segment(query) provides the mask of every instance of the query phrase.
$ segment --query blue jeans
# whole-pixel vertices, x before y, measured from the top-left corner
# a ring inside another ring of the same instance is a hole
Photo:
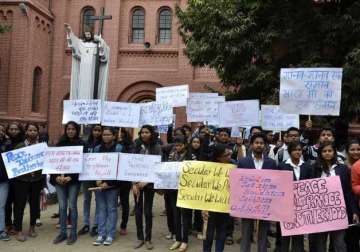
[[[115,238],[117,221],[118,217],[117,205],[118,193],[118,189],[109,189],[102,191],[96,191],[95,196],[96,194],[96,206],[98,210],[98,230],[99,236],[106,237],[110,237],[113,239]]]
[[[229,217],[230,219],[229,214],[225,213],[209,212],[209,216],[208,220],[206,238],[203,242],[203,252],[211,252],[212,248],[213,241],[215,236],[216,243],[215,244],[215,252],[223,252],[224,250],[226,235],[226,230],[228,223]]]
[[[83,203],[83,224],[86,225],[90,226],[90,218],[91,208],[92,192],[88,191],[88,188],[90,187],[83,186],[83,198],[84,196]],[[98,212],[96,207],[95,209],[95,214],[94,219],[93,226],[97,226],[98,220]]]
[[[9,185],[7,181],[5,182],[1,182],[0,185],[0,233],[5,230],[5,206],[8,194]]]
[[[78,216],[77,203],[77,199],[79,192],[80,188],[80,184],[76,184],[66,185],[67,186],[56,185],[56,190],[59,203],[60,234],[67,237],[67,212],[68,204],[69,202],[70,215],[70,219],[72,227],[71,230],[71,237],[76,238],[77,236],[77,224]]]

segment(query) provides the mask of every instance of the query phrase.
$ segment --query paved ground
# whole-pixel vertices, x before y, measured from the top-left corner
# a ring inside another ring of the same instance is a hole
[[[3,252],[50,252],[48,251],[55,252],[64,251],[68,252],[73,251],[79,252],[108,251],[121,251],[125,252],[130,251],[134,251],[133,246],[136,240],[136,234],[135,221],[134,217],[130,217],[127,236],[117,236],[112,246],[108,247],[100,246],[99,248],[92,245],[93,238],[88,235],[80,236],[76,244],[69,246],[64,243],[57,245],[53,245],[52,241],[56,236],[58,231],[55,226],[57,220],[51,219],[50,216],[57,211],[57,204],[49,206],[46,211],[42,212],[42,216],[41,219],[44,225],[37,229],[39,236],[35,238],[29,238],[26,242],[22,243],[17,241],[13,238],[8,242],[0,242],[0,251]],[[154,251],[160,252],[171,251],[168,249],[171,244],[172,243],[164,238],[167,232],[166,220],[166,216],[160,216],[161,211],[165,208],[161,197],[157,195],[155,199],[154,208],[154,216],[153,237]],[[202,242],[191,236],[190,239],[188,251],[192,252],[194,251],[198,252],[202,251]],[[225,251],[228,252],[239,252],[239,244],[235,244],[231,246],[226,246]],[[80,196],[79,201],[79,226],[81,229],[82,213],[82,197]],[[24,221],[24,230],[27,230],[29,217],[27,212]],[[141,252],[147,251],[144,247],[135,251]],[[240,238],[237,230],[235,238]]]

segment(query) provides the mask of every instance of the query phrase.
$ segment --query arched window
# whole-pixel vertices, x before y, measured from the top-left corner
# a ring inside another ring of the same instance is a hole
[[[145,17],[145,13],[143,8],[137,7],[139,8],[135,8],[132,13],[132,37],[131,41],[134,43],[143,43],[144,41],[144,37]]]
[[[95,9],[92,7],[86,7],[84,8],[83,8],[81,16],[82,17],[81,20],[82,24],[81,29],[81,34],[82,36],[84,32],[90,32],[94,33],[95,29],[95,21],[90,19],[89,17],[95,15]]]
[[[42,71],[40,67],[36,67],[34,70],[33,75],[32,95],[32,111],[35,112],[40,112],[40,99],[41,87],[42,75]]]
[[[158,39],[159,43],[169,43],[171,42],[172,24],[172,13],[170,9],[168,8],[164,8],[160,10],[159,15],[159,24],[158,29],[159,27],[158,35]]]

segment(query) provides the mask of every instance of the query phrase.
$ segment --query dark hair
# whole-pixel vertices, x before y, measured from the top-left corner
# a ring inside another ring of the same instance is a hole
[[[253,135],[252,135],[250,139],[250,144],[253,144],[257,138],[262,138],[265,144],[267,142],[266,140],[266,136],[262,133],[257,133]]]
[[[332,134],[334,138],[335,136],[335,132],[333,128],[329,127],[325,127],[321,128],[320,132],[320,136],[322,132],[326,131],[330,131]]]
[[[324,160],[321,155],[322,152],[325,147],[331,146],[334,151],[334,156],[331,161],[332,164],[336,164],[337,162],[337,153],[335,143],[328,142],[326,143],[320,144],[320,145],[317,151],[318,155],[318,157],[316,161],[314,166],[314,170],[316,177],[322,176],[321,175],[323,171],[327,173],[329,172],[329,168]]]
[[[114,135],[116,135],[116,131],[114,127],[104,126],[103,128],[102,126],[102,131],[108,130]]]
[[[224,132],[230,136],[231,135],[231,131],[227,128],[219,128],[217,131],[218,135],[219,134],[222,132]]]
[[[150,145],[151,144],[155,144],[156,140],[156,133],[154,127],[150,125],[143,125],[140,130],[139,133],[139,138],[141,141],[142,142],[144,141],[141,138],[141,133],[143,129],[145,129],[149,130],[149,131],[151,135]]]
[[[291,156],[291,151],[292,153],[295,149],[296,150],[297,147],[300,146],[300,149],[302,147],[300,142],[290,142],[287,147],[288,147],[288,152]]]
[[[174,143],[177,144],[185,144],[185,146],[187,142],[185,137],[183,136],[176,136],[174,139]]]
[[[288,135],[290,131],[297,131],[300,135],[300,130],[298,128],[294,127],[291,127],[287,129],[286,132]]]
[[[190,131],[191,133],[192,129],[189,125],[185,124],[181,127],[185,130],[186,129]]]
[[[65,145],[69,144],[70,140],[66,133],[67,129],[70,125],[74,127],[76,131],[76,134],[74,138],[77,141],[81,140],[80,139],[80,125],[73,121],[70,121],[66,123],[64,129],[64,133],[60,138],[58,143],[57,146],[67,146]]]
[[[226,149],[230,149],[230,147],[228,145],[219,143],[214,146],[213,146],[211,155],[211,159],[213,162],[217,162],[218,158],[222,156],[225,153]]]
[[[184,137],[185,135],[186,137],[186,133],[183,127],[179,127],[175,129],[174,130],[174,136],[176,131],[180,131]]]
[[[36,127],[36,128],[38,131],[39,133],[39,125],[38,124],[29,122],[29,124],[28,122],[25,126],[25,131],[27,131],[30,126],[32,126]]]
[[[360,145],[360,143],[359,139],[351,139],[347,144],[346,148],[346,152],[349,153],[349,152],[351,145],[356,144]]]
[[[263,130],[261,126],[252,126],[250,129],[250,134],[252,134],[252,131],[255,129],[257,129],[261,131],[262,133],[263,131]]]
[[[9,137],[13,144],[14,143],[19,143],[23,141],[25,135],[24,130],[20,123],[16,122],[13,122],[9,123],[6,129],[6,133],[8,137]],[[15,137],[10,135],[9,132],[9,130],[12,125],[15,125],[19,130],[19,134],[16,136]]]
[[[100,135],[99,139],[94,139],[93,133],[92,133],[94,129],[94,128],[99,127],[100,127],[102,131],[102,126],[99,124],[94,124],[96,125],[92,125],[90,134],[89,135],[88,139],[88,143],[93,143],[95,141],[100,141],[101,137]]]

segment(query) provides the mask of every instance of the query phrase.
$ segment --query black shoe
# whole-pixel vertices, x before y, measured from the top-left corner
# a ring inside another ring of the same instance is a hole
[[[59,234],[61,235],[59,235],[53,240],[53,244],[58,244],[66,240],[68,238],[66,236]]]
[[[58,213],[54,213],[51,217],[53,219],[59,218],[59,214]]]
[[[97,236],[98,234],[98,228],[99,227],[96,226],[92,227],[92,228],[90,232],[90,236],[93,237]]]
[[[78,235],[83,235],[89,232],[89,225],[86,225],[84,226],[79,230]]]
[[[67,240],[67,245],[72,245],[76,242],[77,238],[73,236],[70,236]]]

